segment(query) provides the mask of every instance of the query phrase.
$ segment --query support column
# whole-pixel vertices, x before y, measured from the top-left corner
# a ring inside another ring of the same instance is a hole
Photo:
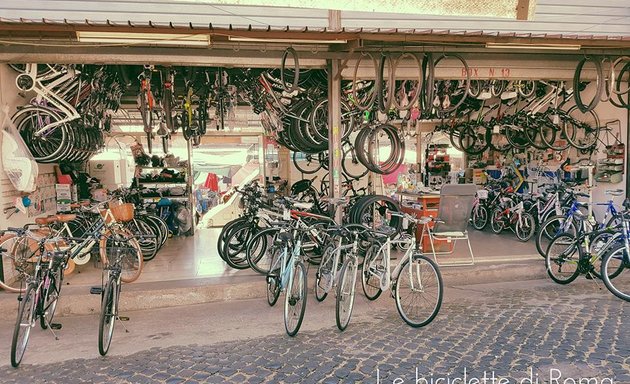
[[[195,210],[196,204],[195,197],[193,194],[193,188],[194,184],[193,175],[192,152],[193,150],[191,140],[187,140],[187,153],[188,157],[187,176],[187,182],[188,202],[192,223],[191,230],[191,234],[194,235],[196,230],[196,208]]]
[[[328,76],[328,124],[329,158],[330,198],[341,198],[341,165],[342,155],[341,132],[341,80],[340,61],[336,59],[332,60],[327,60]],[[336,206],[334,216],[336,222],[341,224],[342,218],[342,210],[340,206]]]

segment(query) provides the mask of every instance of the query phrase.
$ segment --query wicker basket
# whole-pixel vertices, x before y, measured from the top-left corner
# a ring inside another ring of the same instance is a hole
[[[114,218],[118,222],[127,222],[133,220],[134,216],[134,206],[131,202],[118,205],[110,205],[110,210]]]

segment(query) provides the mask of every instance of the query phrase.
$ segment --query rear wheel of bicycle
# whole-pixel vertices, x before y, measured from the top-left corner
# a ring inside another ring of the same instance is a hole
[[[35,287],[31,284],[29,284],[21,299],[16,322],[12,338],[11,353],[11,365],[14,367],[18,367],[22,359],[27,346],[31,330],[37,317],[36,308],[37,304],[35,299],[36,291]]]
[[[43,312],[40,315],[40,325],[42,329],[47,329],[50,324],[52,323],[57,307],[61,289],[63,285],[63,271],[60,265],[51,274],[50,280],[47,287],[44,287],[42,308]]]
[[[112,279],[110,279],[103,289],[103,293],[101,305],[101,310],[99,322],[99,337],[98,346],[100,355],[104,357],[107,353],[111,344],[115,324],[116,316],[115,312],[117,299],[117,283]]]
[[[224,248],[225,262],[231,267],[235,269],[247,269],[249,266],[246,255],[246,250],[255,228],[258,228],[250,223],[245,222],[234,229],[229,236],[225,239]]]
[[[248,264],[252,269],[261,274],[266,275],[269,271],[274,260],[278,257],[279,253],[282,249],[276,242],[276,237],[280,230],[280,228],[269,228],[260,232],[253,236],[246,250],[246,256]]]
[[[590,240],[589,249],[591,255],[598,255],[597,259],[593,263],[593,267],[590,272],[597,278],[601,279],[602,264],[605,257],[609,252],[622,242],[622,238],[620,235],[615,242],[615,236],[617,235],[617,231],[611,229],[599,233]],[[612,278],[616,277],[623,269],[623,264],[621,259],[613,260],[611,265],[617,265],[616,269],[612,267],[608,271],[612,274],[608,277]],[[611,220],[615,220],[614,216]]]
[[[488,209],[483,205],[479,204],[472,210],[472,219],[471,217],[473,227],[478,230],[483,230],[487,226],[488,220]]]
[[[217,251],[220,257],[225,261],[225,256],[224,252],[225,240],[231,233],[236,227],[247,221],[247,217],[240,217],[233,220],[224,225],[218,237],[217,244]]]
[[[280,283],[279,278],[276,274],[271,274],[267,276],[267,288],[266,292],[267,294],[267,301],[270,306],[274,306],[279,298],[280,292]]]
[[[567,284],[575,280],[579,274],[579,247],[575,236],[570,233],[561,233],[552,240],[547,249],[545,261],[547,273],[553,281],[559,284]]]
[[[28,274],[33,271],[32,264],[25,261],[32,255],[34,255],[34,251],[29,249],[29,247],[24,245],[28,243],[26,239],[21,239],[12,234],[6,234],[0,237],[0,247],[7,251],[1,253],[1,266],[3,270],[3,275],[0,281],[0,288],[10,292],[24,292],[26,288],[25,279]],[[21,245],[19,244],[24,244],[19,248],[15,248]],[[15,253],[21,251],[23,253]],[[21,255],[25,257],[24,259]]]
[[[299,158],[298,155],[301,152],[293,152],[292,159],[295,166],[301,173],[306,174],[311,174],[315,173],[323,167],[319,160],[318,156],[310,154],[303,154],[302,159]]]
[[[307,293],[307,275],[306,268],[303,262],[298,261],[293,265],[292,278],[286,290],[285,296],[284,315],[285,330],[289,336],[295,336],[298,332],[301,326],[303,320],[306,307]]]
[[[511,145],[516,149],[525,149],[530,146],[530,142],[525,131],[522,127],[515,125],[509,124],[504,125],[505,129],[506,138]]]
[[[355,296],[355,286],[358,266],[356,258],[352,257],[348,257],[344,262],[340,271],[339,280],[337,287],[336,306],[336,324],[338,329],[342,331],[346,329],[351,318]]]
[[[430,323],[438,314],[442,303],[443,293],[443,281],[439,270],[435,262],[420,254],[416,254],[412,256],[411,261],[407,258],[401,262],[402,264],[396,277],[395,288],[395,298],[397,310],[404,321],[409,325],[413,327],[421,327]]]
[[[321,302],[327,297],[329,291],[333,285],[333,277],[336,272],[337,267],[334,265],[335,247],[333,244],[329,244],[324,250],[320,264],[316,273],[315,290],[316,301]]]
[[[536,238],[535,242],[538,253],[544,258],[550,242],[559,234],[563,232],[567,232],[574,235],[577,233],[577,229],[572,220],[567,219],[567,217],[562,215],[555,215],[547,218],[538,229],[536,233]]]
[[[381,250],[381,246],[378,242],[370,246],[366,251],[361,272],[361,279],[363,291],[366,297],[370,300],[376,300],[382,292],[381,287],[381,280],[387,272],[385,266],[385,254]]]
[[[523,212],[521,215],[515,226],[515,233],[518,239],[523,242],[527,242],[529,240],[534,236],[536,229],[536,225],[534,217],[528,212]]]
[[[602,279],[609,291],[619,298],[626,301],[630,301],[630,260],[629,256],[626,252],[624,244],[619,244],[609,251],[602,262],[601,271]]]
[[[129,231],[137,240],[140,246],[142,255],[144,261],[149,261],[156,257],[159,247],[159,240],[149,224],[137,219],[135,219],[124,224],[125,229]]]

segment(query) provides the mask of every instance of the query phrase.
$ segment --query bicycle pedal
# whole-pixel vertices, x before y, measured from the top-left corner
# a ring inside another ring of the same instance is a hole
[[[120,321],[129,321],[129,317],[124,316],[120,316],[118,317]]]
[[[51,323],[50,326],[50,328],[54,330],[58,330],[62,329],[62,324],[58,323]]]
[[[102,288],[100,287],[91,287],[90,290],[90,294],[99,295],[103,294],[102,293]]]

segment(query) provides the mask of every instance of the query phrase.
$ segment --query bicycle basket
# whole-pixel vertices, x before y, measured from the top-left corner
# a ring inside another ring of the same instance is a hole
[[[133,220],[134,216],[134,205],[130,203],[126,203],[118,205],[110,206],[110,210],[115,220],[119,222],[127,222]]]

